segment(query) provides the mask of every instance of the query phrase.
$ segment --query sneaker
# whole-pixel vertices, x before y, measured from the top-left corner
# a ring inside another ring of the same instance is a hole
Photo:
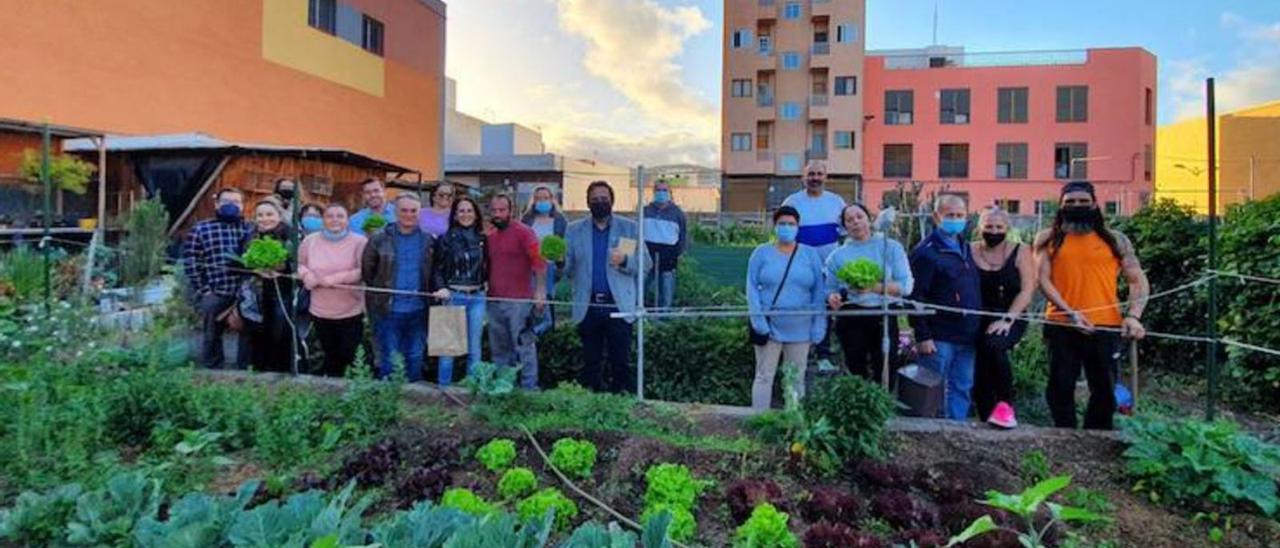
[[[830,360],[825,358],[817,361],[817,365],[818,371],[824,373],[828,373],[836,371],[837,369]]]
[[[1017,426],[1017,423],[1014,410],[1012,406],[1005,402],[999,402],[995,407],[987,421],[990,424],[1005,429],[1011,429]]]

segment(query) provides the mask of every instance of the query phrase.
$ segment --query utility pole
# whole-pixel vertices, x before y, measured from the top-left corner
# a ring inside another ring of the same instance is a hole
[[[1208,264],[1210,271],[1218,271],[1217,245],[1217,195],[1216,142],[1215,83],[1214,78],[1207,78],[1206,83],[1206,100],[1208,179]],[[1214,420],[1218,385],[1217,340],[1217,277],[1211,277],[1208,281],[1208,299],[1207,330],[1208,345],[1207,360],[1208,385],[1206,420]]]

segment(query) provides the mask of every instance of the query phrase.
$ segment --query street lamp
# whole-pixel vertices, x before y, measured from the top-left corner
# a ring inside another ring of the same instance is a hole
[[[1198,177],[1208,169],[1195,166],[1188,166],[1182,163],[1178,163],[1173,165],[1174,168],[1184,170],[1192,174],[1193,176]]]

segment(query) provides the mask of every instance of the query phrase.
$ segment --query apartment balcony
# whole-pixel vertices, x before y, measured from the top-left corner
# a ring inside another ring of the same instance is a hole
[[[806,151],[806,160],[824,160],[828,159],[828,153],[826,149],[811,149]]]
[[[773,108],[774,104],[774,98],[772,94],[761,94],[757,95],[756,102],[757,106],[763,108]]]
[[[811,54],[814,56],[824,56],[830,54],[830,42],[814,42],[811,47]]]
[[[762,19],[772,19],[777,17],[777,0],[757,0],[757,18]]]
[[[814,94],[810,96],[809,105],[816,107],[823,107],[828,106],[829,102],[829,96],[826,94]]]
[[[771,164],[773,161],[773,152],[770,150],[758,150],[756,153],[756,162],[766,162]]]

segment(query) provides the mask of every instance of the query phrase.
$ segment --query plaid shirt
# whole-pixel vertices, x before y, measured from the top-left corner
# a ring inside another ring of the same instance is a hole
[[[250,225],[243,222],[231,223],[213,219],[197,223],[191,230],[185,243],[183,251],[184,269],[192,288],[196,295],[211,293],[222,295],[234,295],[243,275],[230,269],[240,266],[237,260],[242,244],[251,230]]]

